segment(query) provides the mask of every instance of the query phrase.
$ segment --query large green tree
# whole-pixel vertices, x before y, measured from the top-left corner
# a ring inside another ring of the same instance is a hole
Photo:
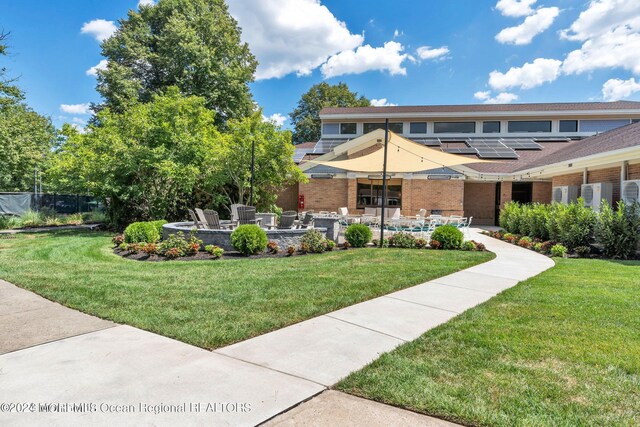
[[[148,102],[154,95],[170,86],[177,86],[183,95],[204,97],[206,107],[216,112],[216,124],[220,125],[229,119],[247,116],[253,109],[253,101],[248,85],[252,81],[257,64],[246,43],[242,43],[240,37],[241,31],[236,22],[230,15],[224,0],[160,0],[154,5],[141,7],[139,11],[130,10],[127,19],[120,20],[119,28],[113,36],[103,42],[102,53],[108,60],[107,68],[98,72],[98,90],[105,100],[104,107],[108,107],[114,112],[122,112],[135,101]]]
[[[55,130],[49,118],[40,115],[27,106],[24,102],[24,94],[14,83],[15,79],[6,78],[6,70],[3,66],[0,70],[0,191],[28,191],[33,188],[34,178],[34,172],[38,167],[41,171],[55,141]],[[3,33],[0,37],[0,55],[7,55],[6,44],[7,35]]]
[[[291,132],[282,130],[274,124],[263,120],[262,111],[256,111],[250,116],[229,121],[226,136],[226,140],[228,148],[224,163],[224,180],[227,184],[222,189],[229,203],[249,204],[250,191],[252,147],[255,143],[255,164],[253,204],[263,210],[268,209],[275,204],[278,193],[288,186],[305,179],[303,174],[293,161],[294,146],[291,142]]]
[[[329,85],[326,81],[312,86],[298,101],[297,107],[290,113],[291,121],[294,127],[293,140],[296,143],[311,141],[316,141],[320,138],[321,132],[321,123],[319,115],[321,109],[327,107],[353,107],[370,106],[370,101],[363,96],[358,96],[357,92],[352,92],[346,84],[341,82],[335,85]]]
[[[88,192],[104,200],[112,222],[119,225],[140,219],[175,219],[183,216],[186,208],[192,205],[194,192],[199,188],[210,189],[220,186],[221,170],[226,147],[222,136],[215,127],[215,113],[205,107],[205,100],[200,97],[183,97],[177,88],[169,88],[166,94],[153,96],[149,103],[132,103],[125,113],[117,113],[105,108],[96,115],[98,124],[91,124],[85,134],[80,134],[68,125],[64,130],[67,138],[54,158],[48,174],[50,184],[60,191]]]

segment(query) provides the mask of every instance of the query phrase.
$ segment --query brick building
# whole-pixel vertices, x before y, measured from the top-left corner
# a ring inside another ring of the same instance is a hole
[[[279,205],[289,209],[310,209],[317,211],[336,211],[340,207],[347,207],[351,213],[363,213],[365,208],[381,204],[382,175],[341,169],[308,161],[315,160],[325,161],[350,159],[369,154],[383,148],[382,130],[385,118],[390,120],[389,130],[404,138],[436,150],[491,162],[425,170],[412,173],[391,174],[388,181],[387,206],[400,207],[403,215],[414,215],[421,207],[435,214],[473,216],[475,224],[495,224],[501,206],[510,199],[525,202],[551,202],[554,188],[561,186],[576,186],[579,192],[583,184],[610,183],[612,190],[610,202],[614,203],[622,198],[621,183],[628,180],[640,180],[640,122],[640,103],[622,101],[607,103],[533,104],[335,108],[326,108],[321,111],[322,135],[318,142],[297,146],[295,159],[309,180],[285,191],[280,196]]]

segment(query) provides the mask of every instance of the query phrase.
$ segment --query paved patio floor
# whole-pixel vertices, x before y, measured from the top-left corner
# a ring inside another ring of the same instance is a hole
[[[119,425],[257,425],[320,393],[347,375],[401,344],[416,338],[426,331],[525,279],[554,266],[548,257],[473,232],[472,238],[483,242],[497,255],[494,260],[448,276],[311,319],[289,327],[211,352],[128,326],[114,324],[65,308],[0,280],[0,354],[0,383],[0,396],[8,403],[35,403],[35,412],[0,412],[0,425],[66,424]],[[327,414],[326,396],[306,402],[271,421],[287,423],[307,414],[317,414],[318,426]],[[357,400],[336,399],[335,407],[358,407]],[[407,414],[392,407],[387,415],[399,423]],[[71,411],[64,404],[88,404],[81,413]],[[43,413],[41,404],[63,404]],[[354,418],[354,425],[373,425],[365,419]]]

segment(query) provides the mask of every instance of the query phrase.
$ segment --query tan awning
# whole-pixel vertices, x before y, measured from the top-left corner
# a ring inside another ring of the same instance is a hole
[[[452,154],[433,149],[406,139],[392,132],[389,132],[389,140],[387,162],[387,173],[409,173],[444,167],[449,167],[475,163],[488,163],[489,161]],[[319,164],[356,172],[375,172],[379,173],[383,171],[384,155],[384,149],[381,148],[367,155],[351,159],[330,161],[309,160],[309,163]]]

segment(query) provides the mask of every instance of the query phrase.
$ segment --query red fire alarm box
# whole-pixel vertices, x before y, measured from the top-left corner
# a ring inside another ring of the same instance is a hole
[[[298,198],[298,209],[304,209],[305,205],[304,200],[305,200],[304,195],[299,195]]]

